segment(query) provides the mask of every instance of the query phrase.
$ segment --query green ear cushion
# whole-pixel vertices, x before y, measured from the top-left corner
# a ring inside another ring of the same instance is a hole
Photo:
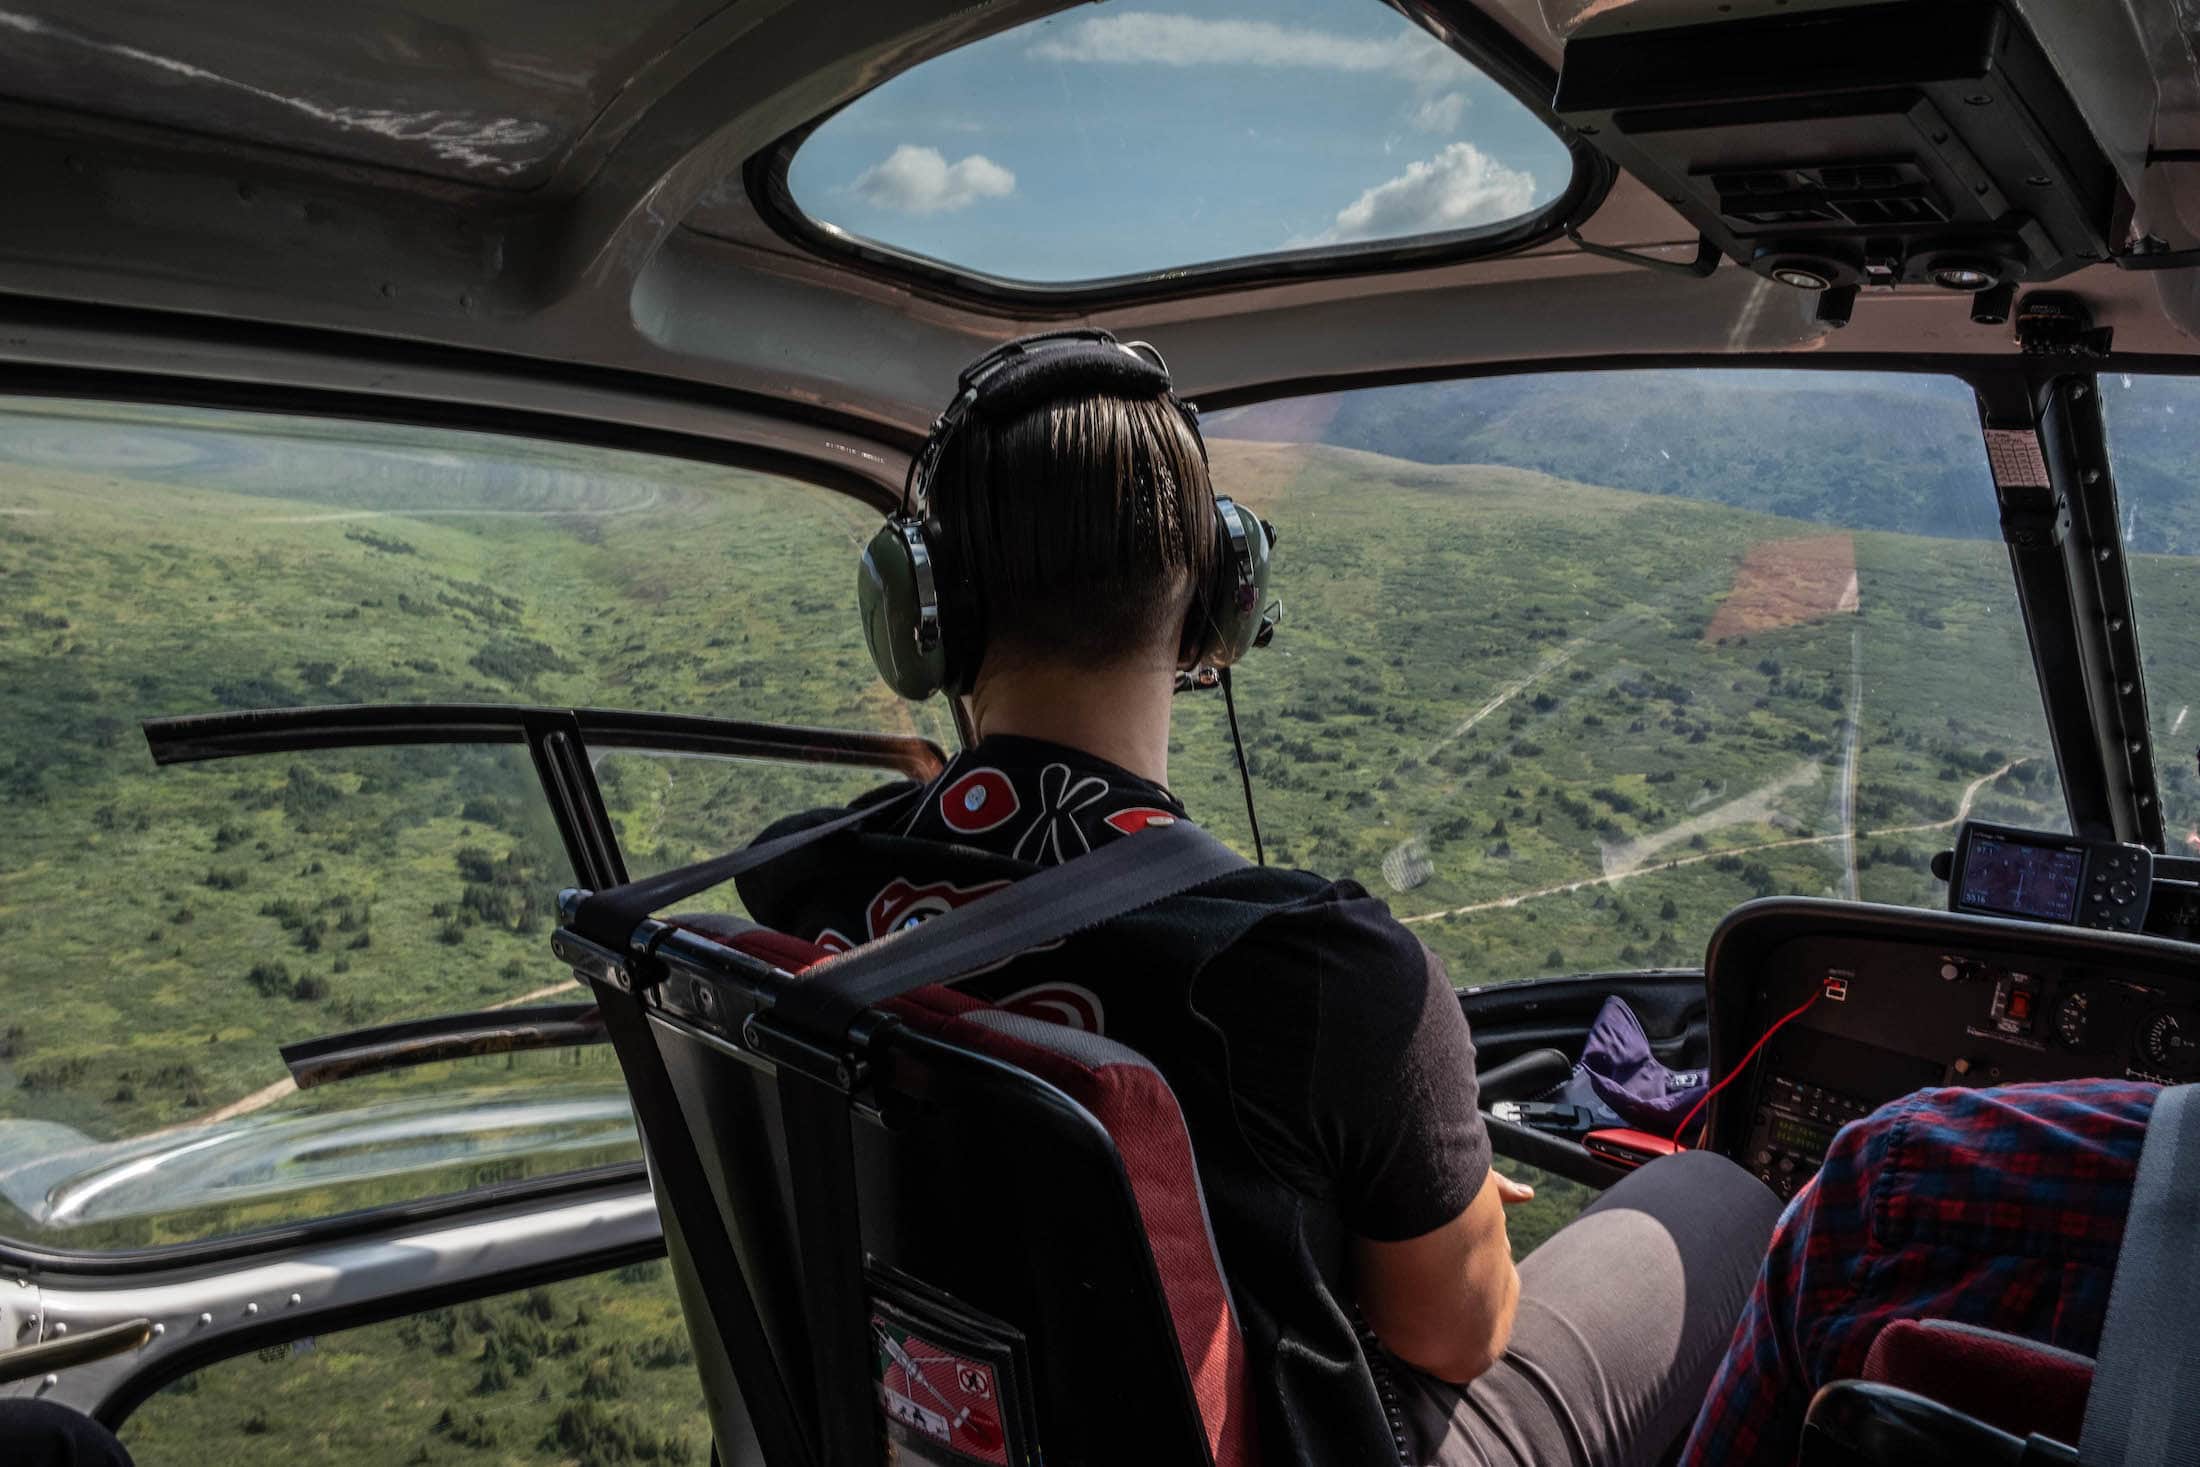
[[[863,551],[858,571],[857,594],[865,639],[880,676],[897,694],[913,701],[924,701],[940,691],[946,682],[946,652],[938,638],[928,649],[920,644],[921,604],[916,567],[903,523],[891,520],[880,528]]]
[[[1252,510],[1234,502],[1216,507],[1225,521],[1233,517],[1241,533],[1251,570],[1250,584],[1243,583],[1230,566],[1218,579],[1220,591],[1208,613],[1210,622],[1206,647],[1199,661],[1220,668],[1234,665],[1253,649],[1270,599],[1268,591],[1272,550],[1263,526]],[[1227,563],[1231,538],[1228,524],[1221,526],[1221,549]]]

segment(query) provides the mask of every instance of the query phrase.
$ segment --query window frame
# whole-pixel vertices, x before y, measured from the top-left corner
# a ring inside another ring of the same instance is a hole
[[[964,305],[1053,313],[1098,311],[1134,304],[1218,294],[1245,286],[1348,278],[1431,268],[1518,253],[1576,233],[1600,207],[1620,175],[1616,166],[1550,110],[1558,74],[1502,26],[1474,6],[1447,0],[1395,0],[1388,6],[1423,26],[1547,127],[1572,160],[1566,187],[1549,203],[1519,219],[1407,241],[1381,240],[1217,259],[1107,277],[1053,283],[1026,281],[977,271],[840,230],[812,218],[794,197],[787,180],[794,156],[815,131],[883,84],[981,36],[958,36],[954,47],[916,52],[890,76],[778,138],[747,161],[740,171],[750,206],[777,236],[811,256],[852,272]],[[1011,24],[984,32],[990,36],[1040,19],[1039,13],[1019,12]]]
[[[590,748],[660,751],[874,768],[922,779],[945,767],[947,756],[936,744],[917,736],[788,726],[696,716],[520,705],[376,704],[231,711],[146,719],[142,725],[155,766],[328,750],[401,746],[524,745],[577,879],[586,887],[606,887],[626,881],[624,862],[589,761]],[[646,1178],[644,1163],[635,1161],[480,1187],[155,1248],[96,1250],[49,1246],[32,1240],[0,1237],[0,1268],[64,1271],[86,1277],[155,1272],[177,1266],[253,1257],[284,1248],[512,1205],[631,1185]],[[550,1010],[503,1010],[507,1019]]]

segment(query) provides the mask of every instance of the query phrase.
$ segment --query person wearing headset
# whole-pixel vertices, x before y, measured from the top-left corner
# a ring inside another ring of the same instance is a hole
[[[1253,865],[957,985],[1001,1007],[1107,1034],[1155,1062],[1180,1100],[1260,1397],[1260,1455],[1268,1463],[1655,1461],[1686,1430],[1731,1330],[1778,1211],[1772,1193],[1723,1158],[1693,1153],[1645,1166],[1515,1271],[1503,1210],[1533,1193],[1496,1172],[1476,1099],[1473,1043],[1441,963],[1356,882]],[[1169,786],[1171,703],[1182,673],[1231,670],[1271,632],[1270,527],[1212,488],[1195,412],[1175,397],[1157,352],[1089,329],[1023,338],[974,362],[911,468],[903,504],[866,549],[858,582],[865,633],[882,676],[903,697],[956,696],[976,736],[912,805],[893,800],[907,785],[872,792],[883,816],[741,877],[740,892],[753,918],[832,949],[860,945],[1155,824],[1192,818]],[[845,813],[826,809],[782,819],[758,839],[778,837]]]

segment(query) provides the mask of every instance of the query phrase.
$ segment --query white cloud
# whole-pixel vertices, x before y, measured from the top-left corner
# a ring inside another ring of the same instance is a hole
[[[1503,166],[1468,142],[1453,142],[1428,160],[1414,162],[1401,174],[1365,191],[1336,215],[1334,225],[1312,238],[1292,241],[1292,245],[1319,245],[1451,231],[1499,221],[1526,213],[1536,200],[1536,183],[1531,173]]]
[[[1008,197],[1015,190],[1015,174],[980,154],[971,154],[950,165],[938,149],[902,144],[885,159],[862,172],[850,186],[857,196],[877,207],[913,214],[929,214],[959,210],[981,199]]]
[[[1451,133],[1459,127],[1468,103],[1466,95],[1459,91],[1449,91],[1420,102],[1411,115],[1411,125],[1417,130],[1435,133]]]
[[[1065,62],[1189,66],[1218,65],[1319,69],[1363,73],[1396,72],[1426,86],[1457,78],[1462,61],[1440,42],[1416,28],[1383,40],[1344,36],[1311,28],[1263,21],[1212,19],[1128,10],[1112,15],[1083,18],[1034,43],[1029,52],[1033,58]]]

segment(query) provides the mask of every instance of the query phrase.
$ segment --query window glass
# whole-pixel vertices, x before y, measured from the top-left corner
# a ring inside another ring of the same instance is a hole
[[[630,1117],[609,1050],[474,1059],[296,1090],[279,1052],[280,1045],[402,1019],[580,998],[569,971],[547,951],[556,890],[574,880],[524,749],[429,746],[305,753],[165,769],[112,792],[83,822],[30,821],[9,881],[7,1048],[0,1083],[0,1231],[72,1247],[146,1247],[635,1157]]]
[[[1571,179],[1571,157],[1541,120],[1466,60],[1394,10],[1370,0],[1164,0],[1143,6],[1074,7],[941,56],[892,79],[823,122],[794,155],[787,184],[806,214],[839,230],[976,273],[1018,281],[1060,282],[1139,274],[1226,258],[1452,235],[1518,220],[1557,199]]]
[[[2192,716],[2200,681],[2200,475],[2190,445],[2200,426],[2200,383],[2191,379],[2110,374],[2099,378],[2115,483],[2122,521],[2162,802],[2167,852],[2182,856],[2200,856],[2200,722]]]
[[[1787,892],[1941,907],[1946,892],[1927,867],[1965,815],[2062,830],[2066,823],[1969,389],[1943,378],[1817,372],[1670,371],[1557,375],[1392,387],[1286,401],[1209,415],[1218,488],[1250,502],[1279,526],[1277,587],[1288,613],[1274,645],[1243,668],[1237,692],[1270,860],[1356,878],[1384,897],[1467,985],[1598,969],[1695,965],[1719,917],[1750,897]],[[1171,774],[1196,815],[1242,843],[1247,834],[1219,698],[1180,697]]]
[[[753,840],[766,826],[788,814],[846,803],[864,793],[905,778],[892,770],[620,749],[596,753],[595,769],[631,879],[637,879],[715,855]]]
[[[706,1465],[711,1457],[709,1427],[700,1403],[692,1352],[667,1265],[658,1261],[258,1350],[188,1374],[147,1400],[123,1423],[119,1434],[136,1459],[147,1464],[220,1461],[232,1467],[289,1467],[300,1462],[379,1464],[437,1462]]]
[[[688,462],[428,429],[17,399],[0,401],[0,598],[0,989],[0,1235],[77,1248],[172,1243],[634,1156],[623,1093],[607,1049],[441,1065],[292,1092],[279,1045],[400,1019],[580,997],[547,949],[555,892],[574,880],[524,749],[436,746],[316,752],[156,768],[137,725],[147,717],[299,704],[405,701],[580,704],[948,736],[943,719],[895,699],[874,677],[851,602],[855,549],[873,517],[853,501],[777,479]],[[637,777],[627,811],[655,800],[677,816],[682,856],[750,834],[767,797],[808,804],[790,788],[710,786],[728,805],[687,805]],[[662,819],[645,833],[652,849],[671,838]]]

